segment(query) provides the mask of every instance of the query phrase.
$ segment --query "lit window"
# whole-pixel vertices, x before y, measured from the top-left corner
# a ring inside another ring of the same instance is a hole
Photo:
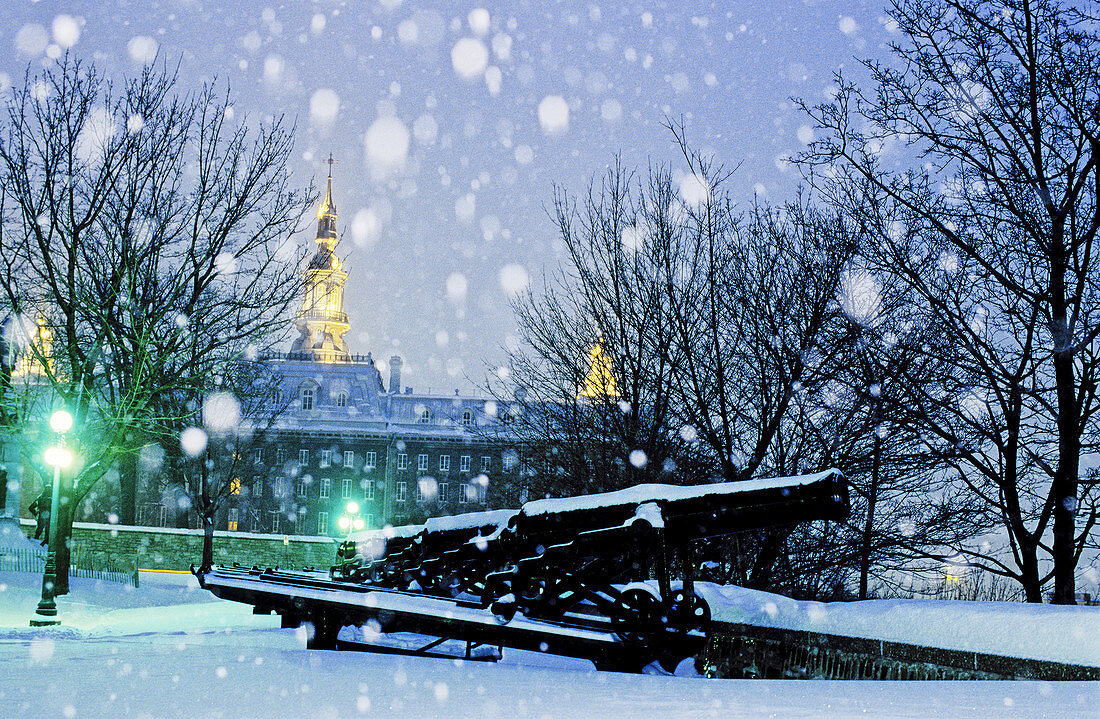
[[[314,406],[314,389],[311,387],[302,387],[300,392],[301,406],[302,410],[312,410]]]
[[[421,424],[427,424],[431,422],[432,414],[430,408],[424,408],[420,413],[417,421]]]
[[[328,498],[330,495],[331,480],[326,478],[322,478],[320,482],[319,497],[322,499]]]
[[[336,402],[335,400],[336,407],[342,408],[347,407],[348,403],[348,393],[340,391],[336,396]]]
[[[229,490],[230,494],[235,495],[239,495],[241,490],[241,481],[238,477],[230,480]]]
[[[462,424],[465,426],[469,426],[473,424],[473,411],[468,408],[463,410],[462,417]]]
[[[317,516],[317,535],[325,535],[328,531],[328,512],[319,512]]]
[[[351,497],[352,483],[352,479],[343,479],[342,482],[342,498],[347,499]]]
[[[395,490],[395,502],[406,502],[406,490],[407,492],[406,482],[400,481],[396,483]]]
[[[343,456],[343,465],[346,467],[353,467],[354,463],[354,451],[344,451]]]
[[[444,503],[447,502],[448,496],[448,483],[439,483],[439,501]]]
[[[492,463],[490,456],[482,456],[481,461],[481,471],[486,473],[490,471]]]
[[[299,452],[299,457],[298,461],[299,465],[303,467],[308,466],[309,462],[309,456],[310,454],[308,449],[301,449]]]
[[[421,471],[426,471],[428,468],[428,454],[418,454],[417,469]]]
[[[406,470],[408,467],[408,455],[404,453],[399,453],[397,456],[397,470]]]
[[[329,467],[331,463],[332,453],[332,449],[321,449],[320,467],[322,468]]]
[[[471,463],[471,456],[467,455],[460,456],[460,471],[467,473],[470,471]]]
[[[439,461],[439,470],[442,472],[448,472],[450,468],[450,462],[451,458],[450,455],[441,455]]]
[[[230,508],[228,516],[228,531],[237,531],[238,527],[238,512],[237,508]]]
[[[377,457],[376,452],[372,451],[365,452],[364,470],[374,469],[376,466]],[[400,455],[402,456],[406,456],[406,462],[407,460],[407,455]]]

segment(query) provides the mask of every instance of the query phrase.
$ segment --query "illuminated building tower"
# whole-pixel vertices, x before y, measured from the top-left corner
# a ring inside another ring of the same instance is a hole
[[[52,372],[53,368],[52,355],[52,332],[47,323],[46,318],[42,313],[38,313],[34,323],[33,330],[28,327],[30,323],[26,318],[17,317],[12,320],[13,328],[12,334],[14,341],[10,350],[14,358],[11,364],[11,380],[22,378],[25,382],[41,378],[47,375],[47,367]],[[23,346],[22,352],[17,352],[16,347]]]
[[[593,346],[590,351],[590,368],[579,393],[580,398],[592,400],[617,397],[616,383],[612,369],[611,359],[604,351],[603,341],[601,337]]]
[[[335,162],[330,153],[328,183],[325,197],[318,211],[318,223],[316,239],[318,247],[305,272],[306,290],[302,308],[295,316],[295,325],[301,334],[292,344],[291,353],[300,353],[302,358],[322,362],[350,362],[351,355],[344,336],[349,330],[348,316],[343,310],[344,285],[348,277],[334,251],[338,241],[336,229],[337,213],[332,196],[331,166]]]

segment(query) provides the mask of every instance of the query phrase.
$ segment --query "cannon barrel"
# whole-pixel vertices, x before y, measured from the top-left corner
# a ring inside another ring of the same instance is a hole
[[[738,532],[819,519],[840,520],[847,516],[849,509],[848,489],[842,471],[831,469],[810,475],[691,486],[646,484],[612,492],[571,498],[539,500],[526,503],[514,520],[515,530],[529,539],[566,539],[583,532],[623,525],[639,517],[638,508],[650,504],[659,508],[666,539],[678,542],[722,536]]]
[[[848,487],[842,472],[834,468],[816,474],[690,486],[645,484],[611,492],[567,498],[537,500],[525,503],[521,510],[491,510],[429,519],[422,525],[409,525],[353,534],[338,550],[341,560],[354,561],[357,556],[372,561],[381,560],[418,563],[444,556],[472,556],[462,550],[476,538],[492,539],[492,553],[527,554],[532,548],[571,542],[584,533],[624,526],[640,519],[661,525],[667,541],[680,543],[773,526],[778,526],[819,519],[842,520],[849,511]],[[653,506],[659,511],[639,514],[639,507]],[[502,561],[515,561],[523,557],[501,557]]]

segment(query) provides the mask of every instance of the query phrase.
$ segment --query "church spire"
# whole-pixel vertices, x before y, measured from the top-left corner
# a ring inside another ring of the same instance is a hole
[[[335,203],[332,197],[332,166],[336,161],[330,152],[329,159],[325,161],[329,166],[326,194],[318,212],[318,224],[316,241],[320,244],[326,245],[329,250],[333,249],[338,241],[336,230],[336,222],[338,217]]]
[[[336,228],[337,214],[332,195],[332,165],[336,162],[331,154],[326,162],[329,166],[326,194],[318,210],[317,250],[305,271],[306,289],[301,310],[295,315],[295,325],[301,334],[292,344],[291,352],[304,354],[306,359],[324,362],[350,362],[351,355],[344,336],[349,330],[348,316],[343,310],[343,289],[348,276],[334,252],[338,239]]]

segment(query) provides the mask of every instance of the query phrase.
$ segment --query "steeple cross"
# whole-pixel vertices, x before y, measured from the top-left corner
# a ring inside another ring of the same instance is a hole
[[[332,165],[337,162],[333,157],[331,151],[328,160],[322,161],[329,165],[329,171],[328,176],[331,180]]]

